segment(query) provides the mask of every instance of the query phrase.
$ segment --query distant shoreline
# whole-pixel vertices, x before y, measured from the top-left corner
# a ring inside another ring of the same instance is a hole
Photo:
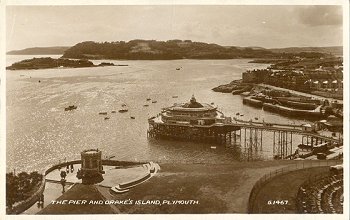
[[[39,47],[27,48],[20,50],[13,50],[6,52],[6,55],[63,55],[66,50],[70,48],[70,46],[56,46],[54,47]]]

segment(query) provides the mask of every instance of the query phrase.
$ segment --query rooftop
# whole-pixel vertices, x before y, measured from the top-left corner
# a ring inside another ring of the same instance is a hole
[[[193,95],[189,102],[185,103],[181,103],[179,104],[177,103],[172,106],[166,109],[173,111],[202,111],[215,110],[216,108],[211,105],[203,103],[199,103]]]
[[[182,107],[187,108],[202,108],[203,106],[201,103],[197,102],[194,96],[193,94],[190,100],[190,102],[183,104]]]
[[[84,154],[94,154],[100,152],[98,149],[88,149],[90,150],[85,150],[81,152]]]

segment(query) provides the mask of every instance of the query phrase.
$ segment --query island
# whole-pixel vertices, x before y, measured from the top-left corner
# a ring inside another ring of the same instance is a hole
[[[7,70],[19,70],[38,69],[59,68],[78,68],[89,67],[110,66],[116,66],[112,63],[103,62],[97,65],[94,65],[91,61],[82,59],[76,60],[62,58],[54,59],[50,57],[45,57],[43,58],[35,58],[23,60],[15,63],[10,66],[6,67]]]

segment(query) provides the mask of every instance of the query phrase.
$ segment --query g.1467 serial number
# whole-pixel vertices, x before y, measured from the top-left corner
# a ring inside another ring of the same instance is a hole
[[[288,204],[288,200],[268,200],[267,203],[269,205],[287,205]]]

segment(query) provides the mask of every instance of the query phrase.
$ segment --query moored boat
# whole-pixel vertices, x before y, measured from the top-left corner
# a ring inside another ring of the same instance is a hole
[[[77,106],[73,105],[71,105],[67,107],[66,106],[65,111],[69,111],[72,110],[77,109]]]
[[[118,112],[123,113],[128,112],[128,109],[122,109],[118,110]]]

